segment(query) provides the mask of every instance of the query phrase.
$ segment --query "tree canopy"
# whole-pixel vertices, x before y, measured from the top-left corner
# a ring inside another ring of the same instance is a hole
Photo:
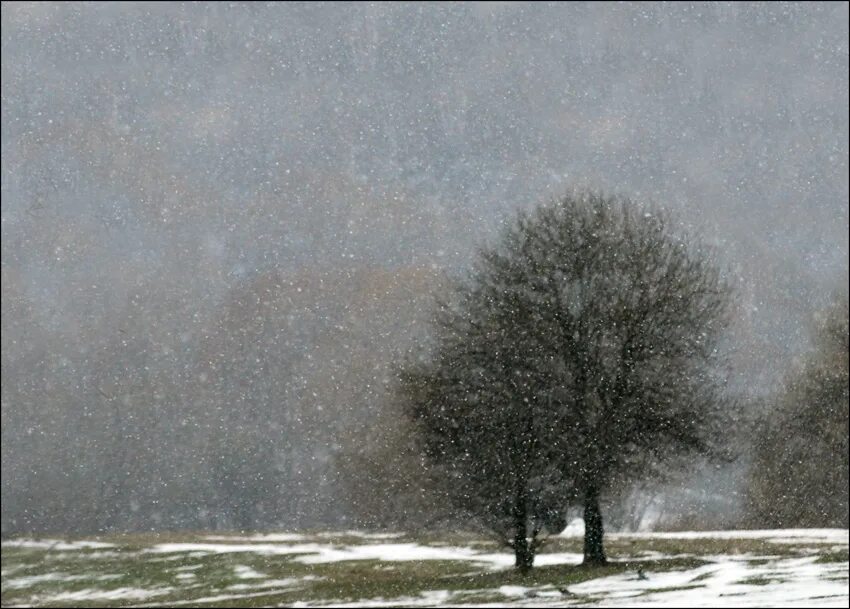
[[[719,435],[724,382],[715,343],[724,325],[731,291],[707,252],[675,231],[666,213],[619,198],[590,194],[566,196],[519,217],[494,247],[483,249],[469,277],[459,281],[449,297],[436,308],[431,352],[421,353],[402,370],[400,395],[420,437],[428,466],[445,479],[451,500],[515,550],[517,568],[529,569],[545,533],[562,531],[569,504],[585,506],[585,562],[605,563],[599,498],[611,485],[633,477],[659,475],[672,457],[710,451]]]

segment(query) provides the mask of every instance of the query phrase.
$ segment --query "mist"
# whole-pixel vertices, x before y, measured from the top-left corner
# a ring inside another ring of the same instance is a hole
[[[446,276],[464,272],[479,247],[493,241],[516,214],[574,189],[599,190],[661,205],[717,251],[737,289],[737,308],[728,350],[735,388],[747,409],[774,390],[787,370],[810,349],[809,320],[848,279],[848,4],[844,3],[585,4],[507,3],[401,4],[335,3],[12,3],[2,5],[2,533],[199,529],[294,529],[358,525],[354,509],[342,494],[340,461],[351,447],[366,445],[389,399],[393,367],[410,347],[424,341],[429,309]],[[700,492],[706,512],[735,510],[743,463],[681,481],[668,510]]]

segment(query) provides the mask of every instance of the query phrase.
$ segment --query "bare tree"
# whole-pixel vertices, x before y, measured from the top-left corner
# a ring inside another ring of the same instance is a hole
[[[413,361],[401,372],[400,396],[422,439],[428,465],[448,480],[454,505],[467,511],[515,551],[517,568],[528,571],[545,532],[562,530],[568,504],[583,504],[585,522],[584,559],[589,564],[605,564],[600,496],[613,484],[662,474],[673,458],[712,451],[720,434],[724,379],[714,343],[725,323],[730,290],[706,252],[677,235],[664,213],[613,198],[587,194],[567,197],[519,218],[496,247],[482,251],[472,275],[458,284],[451,297],[437,309],[432,352]]]

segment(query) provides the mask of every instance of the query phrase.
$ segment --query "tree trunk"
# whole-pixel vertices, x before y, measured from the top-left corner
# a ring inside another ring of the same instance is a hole
[[[515,568],[522,573],[527,573],[532,569],[534,558],[534,551],[525,535],[524,526],[523,531],[517,533],[514,541],[515,559]]]
[[[527,500],[525,486],[521,483],[517,493],[516,502],[514,508],[514,522],[515,536],[514,540],[515,560],[515,568],[522,573],[528,573],[531,569],[533,565],[534,555],[534,549],[528,540],[526,527],[527,523]]]
[[[584,555],[583,564],[590,565],[604,565],[607,561],[604,551],[603,544],[603,525],[601,512],[599,506],[599,495],[598,491],[594,486],[590,486],[585,494],[584,509],[585,534],[584,539]]]

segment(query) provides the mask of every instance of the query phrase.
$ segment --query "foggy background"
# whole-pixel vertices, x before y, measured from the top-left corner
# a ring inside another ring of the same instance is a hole
[[[739,286],[732,359],[736,389],[750,398],[768,394],[808,344],[808,319],[848,277],[848,7],[847,3],[549,4],[46,3],[3,3],[2,7],[2,533],[190,528],[288,528],[356,525],[356,515],[340,494],[338,463],[350,449],[366,442],[386,403],[392,364],[423,335],[423,321],[443,275],[467,269],[477,246],[490,241],[514,214],[573,188],[588,187],[660,203],[721,252]],[[721,488],[715,509],[731,507],[740,464],[709,478],[690,477],[680,494]]]

